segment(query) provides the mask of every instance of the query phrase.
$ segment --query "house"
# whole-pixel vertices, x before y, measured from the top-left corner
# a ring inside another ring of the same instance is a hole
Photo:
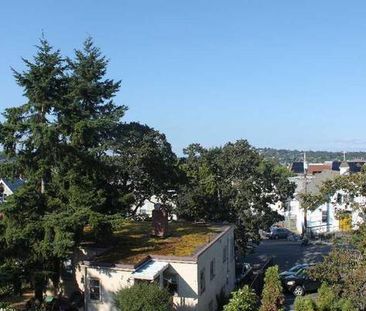
[[[3,178],[1,179],[0,180],[0,203],[1,203],[5,202],[8,196],[13,194],[20,186],[24,184],[24,180],[20,179],[16,179],[12,180]]]
[[[151,222],[132,222],[121,224],[120,230],[114,233],[114,239],[112,245],[104,249],[93,252],[92,248],[85,250],[84,254],[90,252],[94,254],[87,260],[81,260],[77,266],[76,276],[78,285],[85,295],[85,311],[105,311],[115,310],[113,296],[119,289],[130,286],[139,282],[154,282],[168,289],[172,296],[174,305],[176,310],[217,311],[217,297],[222,294],[229,295],[235,285],[234,227],[230,225],[215,225],[174,222],[168,224],[168,235],[164,239],[151,237]]]
[[[141,207],[137,208],[136,212],[136,215],[146,216],[150,218],[152,217],[152,214],[154,210],[155,209],[159,206],[164,205],[164,206],[168,205],[170,206],[172,210],[176,207],[175,203],[174,203],[170,201],[166,202],[162,200],[157,196],[153,195],[149,200],[145,200]],[[177,220],[177,216],[174,214],[170,215],[172,219]],[[132,206],[131,210],[135,210],[136,208],[135,206]]]
[[[301,207],[300,193],[318,194],[323,183],[327,180],[333,179],[341,175],[346,175],[356,173],[360,171],[362,167],[362,162],[354,161],[344,161],[336,165],[336,170],[324,170],[318,173],[300,176],[290,177],[290,181],[295,182],[296,188],[293,198],[288,200],[283,210],[275,208],[279,213],[283,215],[285,219],[284,224],[288,229],[298,233],[302,233],[304,228],[304,211]],[[333,232],[349,230],[356,227],[362,221],[358,211],[353,210],[350,204],[351,200],[358,203],[364,203],[365,198],[360,197],[352,198],[344,191],[338,190],[326,203],[322,204],[314,210],[307,212],[307,231],[315,233]],[[343,216],[340,220],[338,216],[339,212],[342,212]]]
[[[298,162],[294,162],[290,165],[289,169],[292,173],[297,174],[304,174],[304,162],[300,161],[296,161]]]

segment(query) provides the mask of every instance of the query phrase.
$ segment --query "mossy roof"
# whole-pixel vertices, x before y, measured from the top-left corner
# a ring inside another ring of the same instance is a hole
[[[96,258],[98,262],[108,263],[131,264],[136,264],[145,258],[149,255],[162,256],[172,256],[183,257],[192,256],[204,246],[210,242],[220,233],[224,230],[224,226],[215,225],[199,224],[176,222],[169,223],[167,238],[158,238],[151,236],[151,222],[122,222],[114,233],[113,244],[109,250]]]

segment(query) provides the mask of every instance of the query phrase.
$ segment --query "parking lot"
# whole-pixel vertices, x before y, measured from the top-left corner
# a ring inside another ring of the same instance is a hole
[[[323,256],[330,252],[331,246],[327,245],[315,245],[301,246],[299,242],[295,242],[284,240],[263,240],[259,246],[256,249],[254,253],[246,257],[245,261],[251,263],[252,265],[263,261],[270,256],[273,256],[274,264],[279,266],[280,270],[283,271],[287,270],[296,264],[305,263],[315,263],[321,261]],[[293,303],[294,299],[293,295],[287,294],[286,297],[286,310],[293,310]]]

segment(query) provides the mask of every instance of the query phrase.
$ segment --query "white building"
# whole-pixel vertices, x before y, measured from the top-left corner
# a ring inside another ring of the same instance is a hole
[[[136,264],[125,264],[122,259],[119,263],[104,263],[99,261],[100,256],[92,260],[80,262],[77,271],[77,281],[80,289],[84,291],[85,297],[85,311],[108,311],[115,310],[113,296],[119,289],[130,286],[137,282],[155,282],[162,287],[166,287],[172,293],[174,305],[177,310],[202,311],[217,311],[217,302],[216,297],[222,292],[228,296],[235,287],[235,265],[234,232],[233,226],[218,226],[218,230],[214,236],[210,237],[208,242],[200,246],[198,250],[192,255],[183,257],[154,255],[153,251]]]
[[[350,197],[343,191],[338,191],[328,200],[330,201],[321,205],[312,211],[307,210],[307,225],[308,231],[318,233],[333,232],[347,230],[354,228],[362,221],[358,212],[353,209],[349,203]],[[302,209],[299,195],[302,193],[308,193],[315,194],[319,193],[319,189],[326,180],[332,179],[340,175],[344,175],[349,173],[348,165],[342,164],[339,171],[326,170],[314,175],[300,176],[291,177],[290,180],[296,184],[296,189],[293,198],[289,200],[283,210],[277,209],[285,218],[285,226],[298,233],[302,233],[304,225],[304,209]],[[363,203],[365,198],[360,197],[352,198],[353,202]],[[345,216],[341,221],[336,215],[342,210]]]
[[[1,203],[5,202],[8,196],[13,194],[20,186],[24,184],[24,181],[21,179],[17,179],[13,180],[7,179],[2,178],[1,180],[0,178],[0,203]]]

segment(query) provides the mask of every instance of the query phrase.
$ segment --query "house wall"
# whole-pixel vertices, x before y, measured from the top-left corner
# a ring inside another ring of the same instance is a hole
[[[336,211],[343,210],[347,210],[351,211],[352,223],[352,228],[356,228],[362,220],[358,211],[351,208],[352,207],[347,207],[345,203],[338,203],[337,198],[338,194],[345,195],[346,193],[342,191],[339,191],[331,198],[329,203],[322,204],[313,211],[308,211],[307,216],[307,223],[308,227],[314,227],[319,226],[319,232],[327,232],[325,231],[334,232],[339,231],[339,221],[336,217]],[[288,207],[287,206],[288,211],[284,213],[284,216],[289,218],[295,216],[296,218],[296,228],[298,233],[302,233],[302,229],[304,221],[304,212],[300,204],[300,202],[296,197],[289,202]],[[366,201],[366,198],[362,197],[357,197],[353,200],[357,203],[365,205]],[[328,212],[328,222],[324,222],[322,217],[323,213]]]
[[[235,263],[234,240],[234,229],[232,228],[222,236],[202,254],[198,258],[198,272],[197,276],[198,282],[198,293],[199,295],[197,307],[196,311],[213,311],[217,310],[217,304],[216,297],[222,291],[228,296],[235,287]],[[200,294],[200,274],[203,269],[205,270],[205,274],[206,288],[204,292]],[[210,276],[210,262],[215,258],[215,276],[211,281]],[[224,249],[225,245],[227,249],[227,253],[225,263],[223,259],[224,253]],[[210,303],[212,303],[213,309],[210,310]]]
[[[3,187],[4,191],[2,195],[0,195],[0,203],[4,202],[8,196],[12,195],[13,193],[11,189],[2,181],[0,181],[0,185]]]
[[[153,195],[150,199],[151,200],[145,200],[142,206],[137,209],[136,214],[149,215],[147,216],[152,217],[152,211],[154,210],[155,204],[163,204],[163,203],[157,196]],[[177,217],[174,213],[172,216],[171,214],[172,219],[176,220],[177,218]],[[174,207],[176,206],[171,202],[168,203]],[[132,210],[134,210],[136,206],[132,206]]]
[[[85,311],[113,311],[117,310],[114,305],[114,294],[121,288],[133,285],[133,279],[130,278],[133,271],[128,269],[124,270],[124,269],[108,267],[93,267],[81,265],[77,273],[77,280],[80,287],[84,289],[85,297]],[[90,300],[89,288],[91,279],[96,279],[100,281],[101,301],[94,301]]]
[[[176,309],[180,311],[193,310],[197,304],[198,300],[198,290],[197,267],[197,263],[193,261],[192,262],[174,261],[168,260],[170,265],[168,269],[170,273],[175,273],[178,277],[178,294],[173,296],[173,302]]]

